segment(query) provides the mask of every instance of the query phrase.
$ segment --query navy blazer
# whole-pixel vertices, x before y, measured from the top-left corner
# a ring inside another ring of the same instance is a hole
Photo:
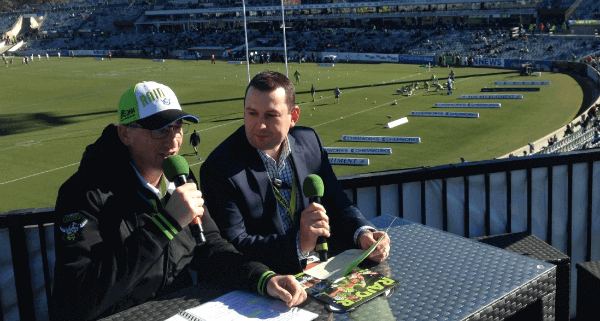
[[[311,128],[296,126],[289,131],[288,138],[292,151],[291,155],[300,192],[299,209],[295,216],[295,225],[286,235],[278,209],[278,204],[265,167],[257,150],[250,145],[245,133],[245,127],[242,126],[217,147],[209,156],[200,168],[201,188],[206,206],[221,232],[222,236],[230,242],[240,251],[254,260],[262,262],[279,274],[294,274],[302,271],[307,262],[298,260],[296,240],[300,213],[309,205],[309,201],[302,191],[302,183],[309,174],[318,174],[323,180],[325,188],[321,203],[325,207],[329,220],[331,237],[328,242],[330,247],[341,249],[355,248],[354,235],[358,228],[365,225],[372,226],[363,216],[358,208],[352,204],[343,190],[333,171],[321,141],[316,132]]]

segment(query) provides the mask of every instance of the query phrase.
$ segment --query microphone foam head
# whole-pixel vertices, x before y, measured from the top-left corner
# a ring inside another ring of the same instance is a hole
[[[172,155],[167,157],[163,163],[162,167],[165,176],[170,182],[176,177],[182,175],[189,176],[189,166],[185,158],[179,155]]]
[[[303,183],[303,192],[305,196],[309,198],[317,196],[321,198],[324,194],[324,185],[322,180],[319,176],[315,174],[311,174],[306,177]]]

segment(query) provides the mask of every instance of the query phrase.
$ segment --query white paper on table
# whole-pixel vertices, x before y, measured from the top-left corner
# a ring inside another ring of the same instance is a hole
[[[340,278],[347,267],[362,256],[365,251],[360,249],[351,249],[343,252],[335,256],[330,258],[325,262],[318,265],[304,272],[304,273],[314,277],[321,280],[328,279],[332,280]]]
[[[256,318],[268,321],[309,321],[318,317],[318,315],[303,309],[287,307],[282,301],[272,298],[268,298],[252,293],[240,291],[233,291],[213,300],[196,307],[188,309],[179,313],[184,315],[188,314],[192,316],[188,320],[223,321],[246,320],[250,318]],[[171,319],[170,317],[169,321],[180,321],[180,319]]]
[[[322,280],[327,279],[333,282],[334,281],[342,277],[353,269],[369,255],[385,237],[384,233],[368,250],[356,249],[350,249],[345,251],[306,271],[304,273]]]

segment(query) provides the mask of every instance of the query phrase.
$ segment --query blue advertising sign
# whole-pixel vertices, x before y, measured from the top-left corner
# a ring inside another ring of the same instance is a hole
[[[398,55],[399,59],[399,63],[416,63],[421,64],[426,63],[430,63],[434,64],[435,62],[435,57],[433,56],[426,56],[414,55],[400,54]]]
[[[475,57],[477,58],[473,58],[473,65],[476,66],[484,66],[501,67],[505,67],[506,65],[505,59],[499,58],[479,58]]]

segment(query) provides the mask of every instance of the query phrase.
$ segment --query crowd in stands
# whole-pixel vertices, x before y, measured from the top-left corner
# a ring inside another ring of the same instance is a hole
[[[385,24],[380,21],[373,21],[354,28],[350,27],[346,18],[313,25],[312,20],[304,21],[294,20],[286,36],[288,50],[308,53],[317,51],[390,53],[438,56],[535,59],[540,60],[575,60],[585,58],[600,48],[600,41],[581,37],[546,37],[551,30],[556,34],[565,33],[564,26],[547,22],[539,26],[521,26],[516,38],[511,30],[512,25],[480,25],[467,24],[462,21],[425,23],[407,20]],[[185,28],[177,24],[164,24],[157,28],[157,24],[149,23],[133,26],[134,22],[159,22],[166,17],[150,18],[143,13],[154,8],[163,9],[185,8],[189,6],[208,7],[238,6],[239,2],[227,0],[204,0],[196,2],[173,1],[107,0],[101,2],[91,0],[57,5],[47,5],[36,8],[45,14],[43,23],[38,34],[32,34],[26,39],[28,48],[76,50],[129,50],[142,49],[149,52],[160,50],[186,50],[192,47],[215,47],[242,51],[245,42],[243,27],[233,22],[214,24],[191,23]],[[250,46],[271,47],[275,53],[283,47],[283,37],[280,29],[274,29],[270,23],[255,23],[249,25],[249,36]],[[446,10],[463,10],[470,5],[457,3],[446,5],[416,6],[406,7],[416,11],[439,10],[442,6]],[[12,26],[18,17],[13,13],[0,13],[0,26]],[[583,1],[581,6],[591,6],[597,12],[600,5],[595,2]],[[279,1],[263,1],[255,5],[280,5]],[[506,3],[484,3],[479,9],[489,6],[502,6]],[[322,1],[302,1],[302,4],[323,4]],[[173,15],[166,18],[177,20],[184,16]],[[324,14],[335,15],[334,11],[326,9]],[[250,6],[255,3],[249,0],[246,5]],[[315,10],[306,10],[309,15]],[[122,26],[119,22],[130,22]],[[216,20],[224,18],[214,16]],[[194,15],[187,15],[188,20]],[[590,63],[597,63],[592,59]]]

